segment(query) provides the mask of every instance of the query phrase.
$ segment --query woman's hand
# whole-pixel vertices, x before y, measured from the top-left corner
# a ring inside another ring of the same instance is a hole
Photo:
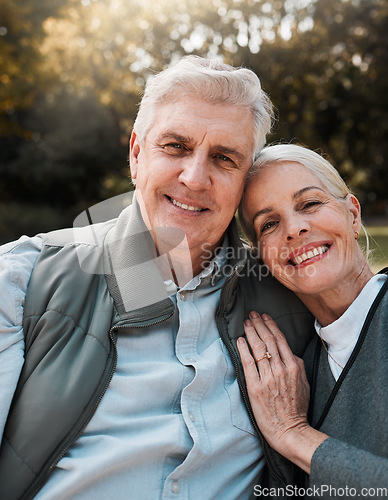
[[[278,328],[275,322],[267,314],[260,317],[257,313],[252,312],[249,319],[245,322],[244,329],[252,354],[243,338],[239,338],[237,344],[243,365],[247,388],[253,412],[258,425],[269,445],[284,456],[309,473],[312,456],[315,450],[328,436],[310,427],[307,420],[307,414],[310,390],[305,371],[303,361],[292,353],[285,338]]]

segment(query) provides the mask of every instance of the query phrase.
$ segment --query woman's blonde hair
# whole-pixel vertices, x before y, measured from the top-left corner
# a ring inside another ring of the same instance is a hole
[[[319,154],[307,148],[298,145],[290,144],[279,144],[266,147],[259,154],[247,176],[246,185],[266,166],[282,162],[296,162],[302,165],[316,175],[332,196],[338,199],[345,199],[351,192],[349,188],[342,178],[337,170],[324,158]],[[244,232],[250,242],[254,243],[256,239],[254,228],[252,223],[247,218],[244,208],[244,195],[239,208],[239,221]],[[367,240],[367,255],[369,251],[368,238],[366,234]],[[363,227],[365,233],[365,228]]]

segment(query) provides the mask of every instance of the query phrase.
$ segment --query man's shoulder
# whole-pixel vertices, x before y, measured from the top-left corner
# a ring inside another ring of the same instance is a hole
[[[61,229],[37,235],[43,240],[44,245],[61,247],[71,245],[88,245],[94,247],[102,247],[107,234],[116,224],[119,219],[124,227],[131,221],[133,193],[125,193],[99,203],[85,210],[76,217],[72,228]]]
[[[249,256],[244,268],[240,272],[236,290],[235,291],[236,300],[233,311],[239,309],[243,309],[243,319],[246,319],[251,311],[256,311],[260,314],[266,313],[270,315],[276,322],[279,328],[285,335],[289,343],[291,348],[297,355],[301,355],[314,332],[313,324],[314,318],[297,296],[273,277],[268,268],[264,265],[260,259]]]
[[[262,311],[257,311],[262,313],[266,312],[271,315],[270,310],[276,311],[276,316],[279,317],[283,315],[306,313],[306,307],[294,293],[274,278],[269,269],[264,265],[260,259],[248,257],[244,268],[241,272],[238,286],[248,305],[254,309],[256,303],[256,307],[260,304]]]
[[[7,243],[0,247],[0,280],[1,284],[0,288],[4,289],[12,284],[13,290],[16,294],[20,289],[24,293],[33,268],[42,248],[42,240],[37,237],[23,236],[17,240]]]
[[[103,245],[104,240],[107,233],[115,224],[117,219],[113,219],[108,221],[89,225],[82,227],[78,227],[68,228],[51,231],[52,232],[38,234],[37,236],[42,239],[43,245],[62,247],[69,245],[89,245],[94,247]]]
[[[15,256],[30,252],[35,253],[40,251],[42,246],[42,240],[37,236],[31,237],[24,235],[17,240],[6,243],[0,246],[0,257],[5,256]]]

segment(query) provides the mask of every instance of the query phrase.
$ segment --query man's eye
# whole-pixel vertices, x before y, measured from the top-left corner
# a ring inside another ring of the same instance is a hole
[[[223,154],[219,153],[220,154],[215,154],[213,157],[217,165],[222,168],[228,171],[231,171],[239,167],[234,160],[227,156]]]
[[[169,143],[164,146],[165,148],[178,149],[184,149],[184,146],[182,144],[178,143]]]
[[[216,157],[217,158],[224,162],[232,162],[232,160],[228,157],[222,154],[217,154]]]

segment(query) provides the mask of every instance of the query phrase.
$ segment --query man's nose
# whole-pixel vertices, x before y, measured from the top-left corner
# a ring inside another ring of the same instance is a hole
[[[202,152],[197,152],[186,158],[183,162],[181,172],[179,176],[179,180],[186,185],[189,189],[194,191],[203,190],[209,188],[211,184],[211,169],[207,155]]]

